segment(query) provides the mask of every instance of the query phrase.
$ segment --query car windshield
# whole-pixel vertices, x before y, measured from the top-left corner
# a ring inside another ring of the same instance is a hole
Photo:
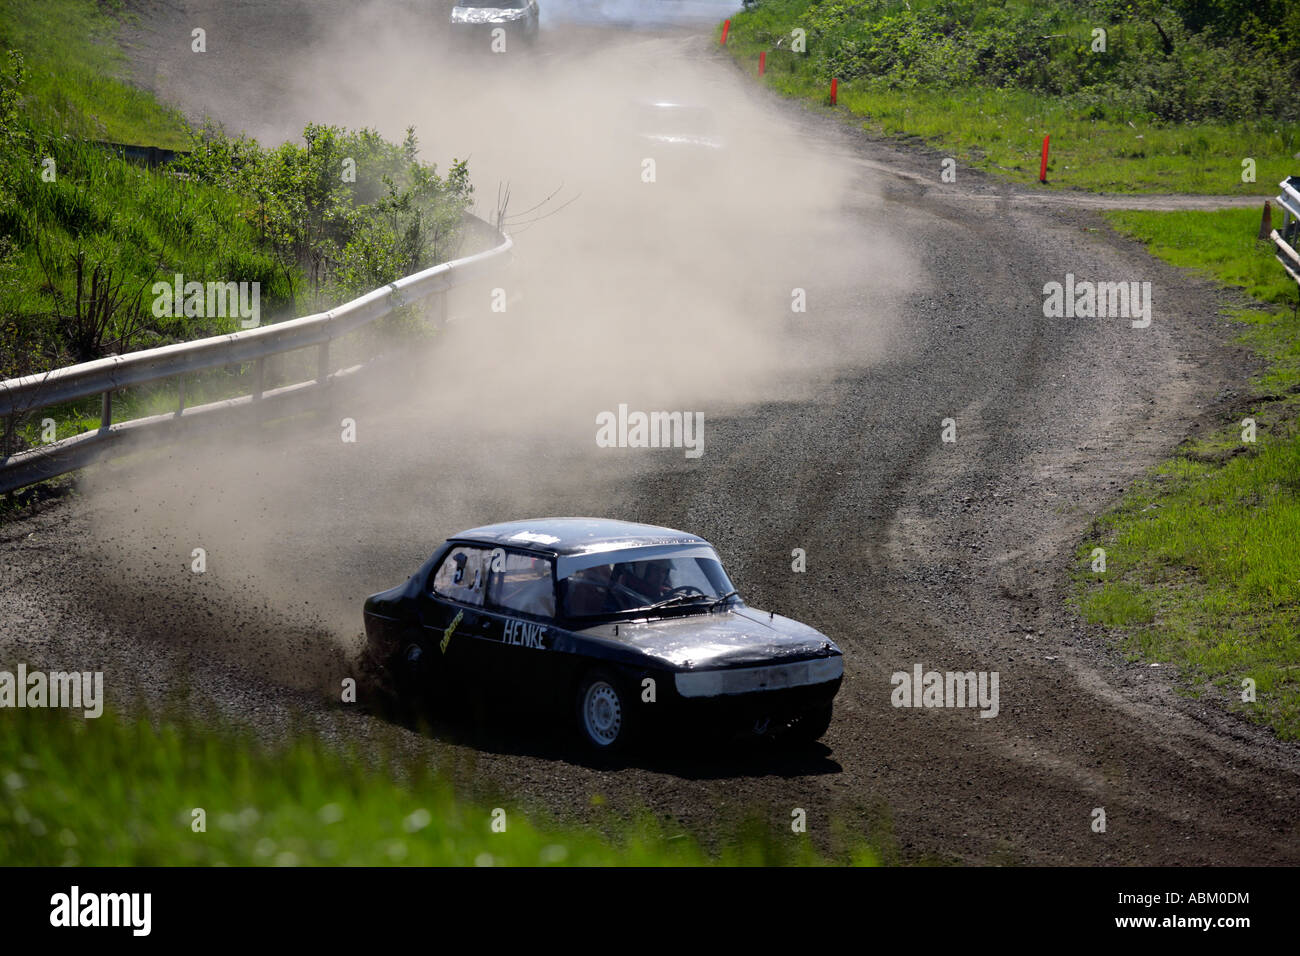
[[[591,566],[574,572],[561,580],[559,588],[563,615],[572,618],[599,617],[652,610],[665,611],[680,609],[705,610],[722,600],[731,600],[736,592],[717,559],[690,556],[667,557]]]

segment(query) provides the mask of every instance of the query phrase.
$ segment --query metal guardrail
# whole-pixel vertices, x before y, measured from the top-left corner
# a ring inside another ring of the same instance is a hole
[[[1275,200],[1284,210],[1284,222],[1281,230],[1273,229],[1269,237],[1277,247],[1276,256],[1291,277],[1300,283],[1300,255],[1292,244],[1300,232],[1300,176],[1291,176],[1280,184],[1282,190]]]
[[[203,416],[303,393],[358,371],[359,366],[331,372],[330,345],[333,340],[405,306],[449,290],[498,267],[512,255],[513,239],[497,232],[498,244],[483,252],[441,264],[406,277],[328,311],[254,329],[105,358],[0,382],[0,417],[3,421],[0,467],[0,494],[83,467],[123,438]],[[112,424],[112,391],[186,374],[250,362],[255,363],[251,395],[185,408],[183,379],[176,412]],[[11,455],[13,434],[18,419],[43,408],[98,395],[102,397],[101,428]],[[315,379],[271,390],[262,389],[264,362],[268,357],[310,347],[317,347],[317,374]]]
[[[168,149],[150,146],[142,146],[101,141],[94,141],[93,145],[117,154],[126,161],[154,168],[172,163],[179,159],[190,155],[189,151]]]

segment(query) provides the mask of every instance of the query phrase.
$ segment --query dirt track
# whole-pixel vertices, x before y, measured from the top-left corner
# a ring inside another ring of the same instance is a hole
[[[102,668],[155,701],[184,688],[275,735],[300,717],[330,735],[389,737],[528,806],[594,819],[593,793],[617,811],[643,805],[708,834],[724,815],[754,807],[782,826],[794,806],[806,808],[816,834],[834,817],[899,847],[904,858],[941,857],[976,863],[1267,864],[1300,862],[1300,752],[1226,714],[1215,701],[1176,696],[1168,669],[1126,663],[1083,629],[1065,604],[1075,549],[1092,517],[1239,389],[1250,370],[1218,314],[1223,296],[1152,261],[1085,210],[1042,210],[1022,192],[962,171],[956,191],[916,175],[928,158],[872,144],[783,104],[756,97],[776,122],[798,131],[788,149],[807,149],[845,171],[844,217],[915,270],[906,285],[877,286],[896,260],[831,262],[811,329],[764,328],[787,349],[798,374],[698,404],[710,414],[707,454],[597,455],[586,421],[544,433],[496,421],[471,431],[372,395],[351,396],[318,422],[266,426],[232,449],[180,446],[87,473],[82,494],[0,530],[0,659]],[[358,631],[361,598],[404,577],[444,534],[475,524],[526,515],[593,513],[687,528],[714,541],[748,602],[808,621],[845,648],[847,676],[825,746],[803,756],[658,754],[611,772],[582,766],[561,743],[533,728],[450,728],[426,738],[329,703],[320,689],[336,686]],[[153,64],[158,87],[190,110],[224,110],[227,123],[292,136],[305,102],[276,71],[326,29],[320,4],[310,22],[252,3],[151,5],[133,55]],[[1064,274],[1152,282],[1155,311],[1148,329],[1121,319],[1044,319],[1041,287]],[[927,670],[998,671],[1002,711],[992,720],[973,710],[893,709],[889,675],[919,663]],[[187,72],[162,41],[200,16],[249,38],[221,68],[253,95],[186,100],[218,79]],[[653,47],[655,57],[690,59],[729,77],[731,66],[684,37],[632,34],[603,42]],[[343,413],[364,424],[363,447],[341,446],[333,423]],[[202,578],[186,572],[191,546],[207,544],[213,567]],[[448,349],[480,335],[527,335],[519,325],[453,333]],[[798,361],[803,351],[849,356],[836,365]],[[791,549],[807,549],[808,572],[791,572]],[[940,442],[941,419],[957,421],[957,443]],[[1090,831],[1093,808],[1106,809],[1106,833]],[[543,311],[559,293],[542,288],[531,302]]]

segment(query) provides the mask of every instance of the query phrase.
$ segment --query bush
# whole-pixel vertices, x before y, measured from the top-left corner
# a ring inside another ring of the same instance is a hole
[[[1264,118],[1293,121],[1300,117],[1300,104],[1291,93],[1300,83],[1300,4],[1275,0],[1178,0],[1164,4],[1149,0],[1099,0],[1092,2],[1025,3],[1020,0],[908,0],[761,0],[747,5],[756,33],[767,29],[774,39],[797,24],[807,30],[809,64],[822,75],[843,80],[865,79],[888,89],[958,90],[976,85],[1017,89],[1059,97],[1095,118],[1146,118],[1164,121]],[[1105,52],[1093,52],[1093,28],[1107,29]]]
[[[460,225],[473,193],[464,161],[454,162],[446,177],[440,177],[435,166],[418,161],[418,141],[412,128],[401,146],[386,142],[374,130],[349,131],[333,126],[308,125],[302,143],[267,149],[244,137],[232,139],[211,128],[196,137],[193,151],[177,166],[195,179],[236,193],[252,203],[248,217],[257,232],[260,245],[301,270],[308,279],[313,300],[356,295],[454,256],[460,242]]]
[[[456,255],[472,190],[465,162],[455,162],[445,177],[418,159],[418,143],[412,130],[401,144],[386,143],[375,131],[308,125],[302,142],[271,149],[209,129],[194,135],[193,152],[168,169],[149,170],[129,163],[110,151],[36,125],[22,107],[26,71],[22,55],[11,51],[0,63],[0,378],[13,377],[117,352],[235,331],[236,318],[154,317],[150,287],[179,273],[188,281],[259,283],[262,316],[273,319],[328,307]]]

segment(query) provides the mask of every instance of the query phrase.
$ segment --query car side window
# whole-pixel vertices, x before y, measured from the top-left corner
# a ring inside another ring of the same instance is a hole
[[[496,561],[489,560],[488,603],[498,609],[549,618],[555,615],[555,600],[551,560],[544,558],[507,551],[502,559],[499,552]]]
[[[438,596],[463,603],[478,606],[483,605],[486,580],[490,559],[487,551],[481,548],[456,546],[448,554],[434,575],[431,590]]]

